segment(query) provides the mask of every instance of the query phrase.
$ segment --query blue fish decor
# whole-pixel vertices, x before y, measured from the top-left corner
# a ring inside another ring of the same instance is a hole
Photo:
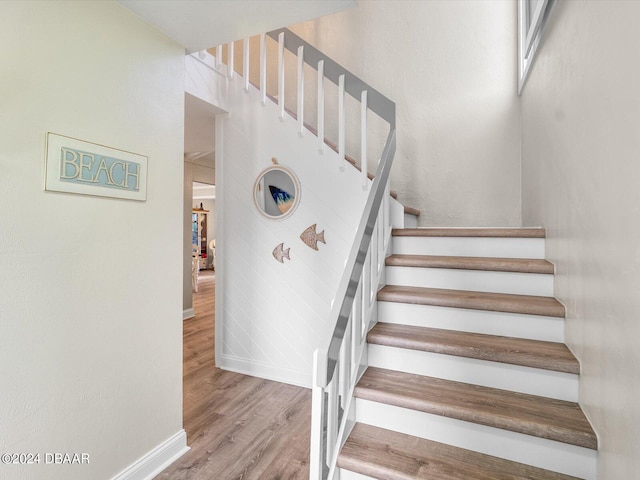
[[[282,244],[277,245],[273,251],[272,253],[274,257],[278,262],[283,263],[285,258],[289,260],[291,260],[289,255],[290,249],[291,248],[288,248],[284,249],[284,243],[280,243]]]
[[[324,236],[325,231],[324,230],[319,233],[316,232],[316,228],[317,224],[313,224],[306,229],[300,236],[301,239],[306,245],[315,250],[318,250],[318,242],[326,243]]]
[[[272,196],[277,207],[282,214],[286,213],[290,209],[293,204],[294,200],[294,196],[283,190],[273,185],[269,185],[269,189]]]

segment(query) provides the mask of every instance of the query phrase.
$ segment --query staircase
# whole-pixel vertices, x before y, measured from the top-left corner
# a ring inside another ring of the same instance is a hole
[[[389,175],[396,147],[395,103],[285,28],[260,37],[260,83],[255,85],[264,105],[270,100],[277,104],[279,120],[295,119],[300,139],[313,135],[311,150],[324,154],[327,146],[337,152],[337,174],[348,161],[361,171],[355,187],[368,192],[327,324],[333,330],[314,352],[310,471],[310,480],[391,479],[466,480],[596,480],[597,438],[578,404],[579,363],[564,343],[564,306],[553,297],[554,266],[545,260],[545,231],[538,228],[413,228],[418,211],[400,207],[391,197]],[[389,132],[374,175],[368,172],[366,113],[373,112],[389,124]],[[357,162],[345,153],[345,96],[350,96],[360,104],[360,157]],[[324,88],[330,81],[338,90],[338,141],[333,143],[324,137]],[[304,64],[317,71],[317,120],[315,129],[304,122]],[[278,41],[278,98],[266,94],[266,38]],[[285,109],[285,50],[295,56],[298,69],[292,84],[297,86],[297,111]],[[244,90],[249,93],[249,39],[243,41]],[[229,77],[233,79],[233,43],[229,47]],[[216,63],[222,56],[222,47],[218,47]]]
[[[579,363],[563,342],[565,309],[553,296],[553,265],[544,260],[544,229],[508,229],[393,229],[393,254],[386,258],[386,285],[378,291],[378,321],[367,334],[368,367],[354,388],[355,425],[336,459],[341,479],[520,479],[555,480],[576,478],[595,480],[597,439],[577,402]]]

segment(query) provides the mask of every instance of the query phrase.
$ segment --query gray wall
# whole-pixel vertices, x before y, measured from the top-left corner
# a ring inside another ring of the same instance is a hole
[[[569,346],[581,362],[580,402],[595,427],[600,441],[599,480],[638,478],[640,443],[640,351],[638,344],[640,333],[640,108],[638,50],[638,20],[640,16],[640,2],[574,0],[559,3],[530,79],[522,97],[523,127],[523,217],[525,224],[546,226],[548,234],[547,256],[557,266],[556,295],[567,306],[568,320],[566,332]]]

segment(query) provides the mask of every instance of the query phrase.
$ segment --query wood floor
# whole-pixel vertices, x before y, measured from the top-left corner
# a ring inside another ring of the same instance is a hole
[[[154,480],[250,480],[264,479],[295,480],[308,478],[311,394],[310,390],[221,370],[214,366],[214,339],[215,279],[213,272],[201,272],[199,280],[199,292],[194,294],[195,317],[184,322],[184,425],[191,450],[158,476]]]

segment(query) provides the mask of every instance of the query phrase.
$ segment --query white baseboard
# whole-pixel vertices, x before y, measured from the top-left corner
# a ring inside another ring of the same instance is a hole
[[[113,478],[112,480],[150,480],[160,473],[190,449],[187,445],[186,430],[181,430],[153,449]]]
[[[183,310],[183,320],[186,320],[195,317],[195,313],[194,308],[188,308],[190,309]]]
[[[311,372],[306,372],[253,362],[240,358],[222,354],[219,358],[218,367],[222,369],[251,376],[307,388],[311,388]]]

